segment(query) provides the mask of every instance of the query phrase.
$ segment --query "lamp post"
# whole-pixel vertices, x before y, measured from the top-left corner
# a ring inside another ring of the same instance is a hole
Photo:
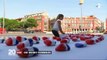
[[[80,22],[79,29],[82,33],[81,29],[82,31],[82,14],[83,16],[82,11],[82,6],[84,2],[84,0],[80,0],[80,3],[79,3],[81,10],[81,15]]]
[[[4,32],[5,28],[5,0],[3,0],[3,31],[2,32],[4,36],[5,34],[5,30]],[[5,36],[4,37],[5,39]]]

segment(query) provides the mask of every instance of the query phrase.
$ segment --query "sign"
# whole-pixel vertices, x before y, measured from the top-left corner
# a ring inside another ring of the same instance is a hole
[[[14,49],[9,49],[8,51],[8,55],[11,56],[15,56],[16,54],[16,50]]]

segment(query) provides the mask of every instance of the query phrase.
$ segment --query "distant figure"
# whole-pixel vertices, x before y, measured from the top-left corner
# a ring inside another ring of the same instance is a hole
[[[53,26],[52,30],[52,34],[53,33],[55,37],[60,37],[59,32],[60,30],[61,34],[66,34],[62,31],[61,24],[62,19],[63,21],[64,15],[63,14],[59,14],[56,19],[56,21]]]

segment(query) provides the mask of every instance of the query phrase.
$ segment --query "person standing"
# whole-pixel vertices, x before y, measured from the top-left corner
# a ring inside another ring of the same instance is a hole
[[[65,34],[65,32],[63,32],[61,25],[61,21],[63,20],[64,16],[63,14],[58,14],[58,15],[54,24],[52,30],[53,35],[56,37],[60,37],[59,31],[61,34]]]

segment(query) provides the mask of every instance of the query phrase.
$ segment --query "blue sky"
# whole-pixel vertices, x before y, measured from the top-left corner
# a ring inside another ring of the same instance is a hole
[[[57,16],[57,14],[61,13],[65,15],[67,17],[80,17],[80,11],[79,0],[6,0],[6,17],[9,18],[17,18],[22,17],[27,14],[39,12],[44,12],[42,11],[48,12],[49,16],[52,17]],[[100,19],[100,20],[105,21],[105,20],[107,17],[107,0],[85,0],[85,1],[83,5],[83,16],[85,16],[94,15]],[[0,17],[3,17],[3,0],[0,0]],[[101,4],[101,8],[97,8],[96,6],[99,2]]]

